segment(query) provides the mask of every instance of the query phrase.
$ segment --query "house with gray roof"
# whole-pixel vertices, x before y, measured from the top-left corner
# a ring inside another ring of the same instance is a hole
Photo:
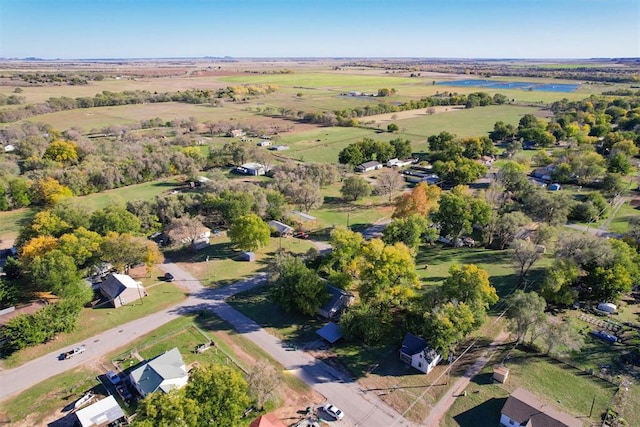
[[[324,318],[329,319],[337,319],[348,306],[353,302],[354,298],[353,294],[342,289],[337,288],[326,283],[326,290],[330,295],[330,299],[318,309],[318,314]]]
[[[400,359],[409,365],[427,374],[441,361],[442,356],[429,346],[425,340],[408,332],[403,340],[400,352]]]
[[[152,392],[159,391],[166,393],[171,390],[181,388],[187,384],[188,380],[188,373],[186,367],[178,348],[174,348],[140,365],[129,374],[130,382],[143,397]]]
[[[112,273],[104,281],[99,284],[99,289],[101,293],[112,307],[116,308],[121,306],[138,300],[147,295],[146,291],[140,282],[136,281],[128,275]]]
[[[363,163],[355,167],[355,171],[363,173],[372,171],[382,169],[383,166],[381,162],[376,161],[370,161]]]

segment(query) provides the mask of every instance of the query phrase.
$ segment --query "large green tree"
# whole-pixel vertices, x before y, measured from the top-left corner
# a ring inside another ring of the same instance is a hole
[[[517,290],[506,299],[506,316],[510,319],[510,323],[509,327],[511,331],[515,333],[519,343],[524,342],[532,325],[541,324],[546,321],[546,316],[544,312],[546,305],[546,301],[539,295],[535,292],[525,292],[521,290]]]
[[[200,406],[197,401],[185,397],[184,389],[179,390],[173,390],[167,393],[159,392],[151,393],[144,398],[140,403],[137,410],[137,414],[132,423],[132,427],[187,427],[201,425],[198,421],[200,410]]]
[[[270,288],[270,296],[272,300],[282,307],[285,311],[292,312],[296,311],[309,316],[313,316],[322,305],[328,301],[329,295],[324,283],[321,279],[318,273],[305,266],[301,259],[291,256],[286,256],[280,263],[276,278]]]
[[[271,230],[268,225],[257,214],[248,214],[239,217],[234,221],[228,232],[228,237],[235,246],[244,251],[254,251],[269,244]]]
[[[490,284],[488,272],[473,264],[467,265],[453,265],[449,270],[449,275],[444,281],[442,285],[442,294],[447,301],[454,301],[463,302],[469,306],[473,313],[475,321],[475,326],[481,324],[490,305],[495,304],[498,300],[498,296],[495,288]]]
[[[422,334],[427,339],[431,346],[445,358],[452,352],[456,344],[462,340],[472,331],[476,328],[476,323],[475,314],[470,306],[462,302],[448,302],[433,309],[432,311],[425,313]]]
[[[96,232],[103,236],[110,232],[134,234],[139,233],[141,226],[140,220],[134,215],[128,211],[122,206],[112,205],[96,211],[90,217],[91,230]]]
[[[357,273],[359,280],[358,288],[360,299],[364,302],[373,305],[380,305],[390,308],[404,306],[414,294],[414,290],[419,284],[415,268],[415,263],[410,250],[404,243],[398,242],[392,245],[386,245],[381,239],[372,239],[363,246],[362,255],[357,262]]]
[[[468,188],[464,186],[456,186],[449,192],[442,195],[440,199],[440,203],[438,211],[434,214],[434,219],[439,223],[442,236],[450,236],[455,239],[472,232],[473,225],[484,226],[489,223],[491,216],[491,208],[487,202],[468,193]]]
[[[361,198],[367,197],[371,194],[372,190],[371,186],[364,178],[357,176],[350,176],[344,179],[343,184],[340,190],[343,197],[347,200],[352,201],[356,201]]]
[[[234,427],[240,425],[243,414],[250,402],[248,384],[238,371],[227,366],[217,365],[202,365],[191,371],[189,382],[185,389],[185,396],[197,402],[199,408],[198,425],[202,425],[226,427]]]
[[[414,251],[416,251],[422,240],[422,236],[428,228],[428,222],[426,218],[417,214],[415,214],[407,217],[396,218],[384,228],[382,240],[387,244],[394,244],[401,241]]]

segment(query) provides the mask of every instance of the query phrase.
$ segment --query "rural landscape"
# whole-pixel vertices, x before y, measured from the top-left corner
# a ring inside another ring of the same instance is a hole
[[[0,421],[12,426],[121,425],[314,426],[319,425],[486,426],[546,418],[571,426],[640,426],[640,194],[638,183],[640,136],[640,64],[635,60],[519,61],[359,59],[255,59],[212,58],[164,60],[6,60],[0,63],[0,138],[2,143],[0,189],[2,387]],[[538,412],[523,416],[522,404]]]

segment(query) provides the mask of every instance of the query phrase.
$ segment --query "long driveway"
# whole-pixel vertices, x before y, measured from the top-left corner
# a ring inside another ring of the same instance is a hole
[[[253,321],[228,305],[225,301],[229,296],[262,284],[267,279],[263,273],[224,288],[213,290],[203,287],[197,279],[173,263],[166,263],[161,267],[166,271],[172,273],[178,282],[189,290],[190,295],[185,301],[168,309],[117,327],[77,344],[85,344],[86,352],[66,361],[56,360],[60,352],[54,352],[34,360],[16,368],[0,372],[0,401],[29,388],[44,380],[73,368],[98,359],[144,335],[185,313],[195,310],[211,310],[228,322],[239,332],[258,345],[282,364],[284,368],[293,372],[301,379],[327,398],[331,402],[344,410],[346,418],[339,424],[350,426],[388,427],[395,421],[396,425],[413,425],[404,419],[396,420],[398,414],[381,401],[376,395],[364,393],[353,379],[346,377],[331,367],[302,351],[285,348],[280,340],[269,334]]]

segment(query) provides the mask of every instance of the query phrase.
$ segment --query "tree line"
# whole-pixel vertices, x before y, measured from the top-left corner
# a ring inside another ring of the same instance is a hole
[[[217,90],[201,89],[190,89],[183,91],[159,93],[141,90],[118,92],[104,91],[91,97],[79,97],[75,98],[65,97],[51,97],[45,103],[28,105],[18,109],[8,109],[0,111],[0,123],[8,123],[39,115],[74,109],[151,103],[174,102],[197,104],[211,103],[221,99],[227,99],[233,101],[275,92],[279,88],[274,85],[244,85],[240,86],[231,86]],[[12,99],[19,100],[13,95],[6,99]]]

